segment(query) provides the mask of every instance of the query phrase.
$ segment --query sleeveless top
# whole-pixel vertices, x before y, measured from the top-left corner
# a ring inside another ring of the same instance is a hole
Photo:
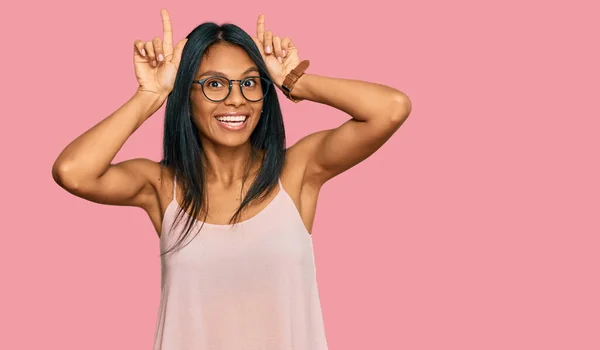
[[[256,215],[235,225],[204,224],[197,219],[182,248],[161,257],[161,294],[153,350],[328,350],[316,277],[316,271],[312,240],[294,203],[279,181],[279,191],[267,206]],[[164,215],[159,249],[163,252],[174,244],[182,231],[189,214],[184,212],[174,229],[170,230],[180,206],[176,199],[176,178],[173,187],[173,198]]]

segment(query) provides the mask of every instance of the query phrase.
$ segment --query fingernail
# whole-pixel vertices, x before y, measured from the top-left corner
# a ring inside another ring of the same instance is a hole
[[[154,59],[152,62],[152,64],[155,68],[157,64],[157,63]]]
[[[282,50],[282,56],[285,57],[286,53],[286,51],[284,50]]]
[[[146,56],[146,54],[145,49],[142,49],[141,54],[142,52],[142,56]]]
[[[265,50],[266,53],[270,53],[271,51],[271,50],[270,46],[267,46]]]
[[[282,58],[280,57],[278,57],[278,60],[281,64],[282,62]]]
[[[164,58],[162,54],[159,54],[158,57],[158,61],[163,61]]]

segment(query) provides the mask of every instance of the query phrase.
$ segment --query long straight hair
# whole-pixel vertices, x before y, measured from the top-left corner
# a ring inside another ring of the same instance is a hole
[[[183,241],[189,236],[200,212],[206,218],[208,211],[208,202],[205,189],[206,177],[206,164],[203,157],[203,151],[198,129],[193,122],[190,100],[190,92],[201,61],[211,46],[218,43],[227,43],[244,49],[257,66],[260,75],[272,81],[264,61],[253,39],[239,27],[233,24],[218,25],[212,22],[207,22],[198,26],[187,36],[188,40],[184,48],[173,89],[167,100],[165,114],[162,165],[171,170],[175,180],[182,189],[183,196],[181,205],[171,229],[183,216],[183,212],[190,210],[185,226],[175,245],[160,255],[164,255],[180,247]],[[247,180],[252,163],[260,162],[260,170],[240,205],[230,220],[230,224],[237,222],[243,209],[253,202],[261,202],[277,187],[285,157],[285,133],[282,115],[275,86],[271,83],[267,93],[263,103],[263,109],[259,122],[250,137],[251,152],[242,182]]]

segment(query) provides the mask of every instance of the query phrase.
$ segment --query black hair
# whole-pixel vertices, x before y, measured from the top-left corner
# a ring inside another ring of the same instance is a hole
[[[222,25],[207,21],[193,29],[187,37],[188,40],[183,50],[173,89],[168,97],[165,113],[162,165],[172,171],[174,180],[181,186],[183,195],[182,202],[175,222],[182,217],[183,211],[189,210],[190,214],[184,229],[175,246],[162,253],[161,256],[173,250],[188,237],[200,212],[206,217],[208,210],[205,187],[206,175],[206,164],[203,157],[203,150],[199,135],[199,131],[193,122],[190,100],[190,91],[201,61],[213,45],[220,43],[230,44],[244,49],[257,66],[260,75],[272,81],[260,52],[254,41],[246,32],[236,25],[227,23]],[[264,200],[277,187],[279,178],[285,160],[285,133],[282,115],[275,86],[271,84],[268,91],[263,103],[263,110],[258,123],[250,138],[251,152],[243,181],[247,179],[251,165],[260,162],[260,170],[237,210],[230,220],[230,224],[238,221],[242,210],[252,202]]]

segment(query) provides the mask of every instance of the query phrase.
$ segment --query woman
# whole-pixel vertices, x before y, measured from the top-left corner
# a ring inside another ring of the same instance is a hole
[[[308,61],[300,61],[298,50],[288,38],[281,38],[264,29],[264,17],[259,15],[256,37],[251,37],[235,25],[202,24],[174,46],[169,13],[162,9],[164,37],[145,42],[139,40],[134,43],[134,65],[139,88],[123,106],[69,144],[58,157],[52,170],[55,181],[72,194],[97,203],[140,207],[147,212],[159,236],[162,259],[162,292],[154,349],[214,349],[231,350],[254,349],[328,349],[321,314],[310,235],[319,191],[324,183],[368,157],[387,141],[406,119],[412,109],[409,98],[398,90],[377,84],[312,75],[308,70]],[[286,149],[283,124],[276,87],[293,101],[311,101],[328,105],[347,113],[353,118],[334,129],[321,131],[308,136]],[[133,132],[166,102],[163,160],[134,159],[114,164],[113,158]]]

